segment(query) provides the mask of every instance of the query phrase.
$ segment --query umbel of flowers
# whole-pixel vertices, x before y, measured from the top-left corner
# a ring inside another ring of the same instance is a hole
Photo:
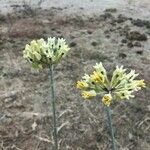
[[[51,37],[46,40],[46,41],[43,39],[35,40],[31,41],[31,43],[26,45],[25,49],[23,52],[23,56],[27,61],[31,63],[32,67],[38,69],[47,68],[45,67],[49,68],[50,83],[51,91],[51,97],[53,116],[53,127],[54,133],[53,131],[54,145],[54,149],[57,150],[58,150],[58,138],[57,125],[56,106],[55,88],[54,87],[53,69],[55,64],[58,64],[62,57],[64,57],[70,49],[66,43],[65,39],[61,38],[56,39],[55,37],[51,38]]]
[[[145,84],[143,78],[142,80],[138,80],[135,78],[139,75],[135,73],[135,70],[131,70],[131,71],[127,73],[126,69],[124,69],[122,65],[121,67],[116,66],[116,68],[114,71],[111,79],[108,79],[107,73],[101,62],[98,64],[97,62],[95,66],[94,65],[94,70],[92,74],[88,75],[89,74],[85,74],[80,81],[77,81],[77,88],[81,90],[82,90],[82,96],[86,99],[90,99],[96,96],[97,95],[101,95],[102,97],[102,101],[104,105],[109,107],[110,105],[113,101],[113,99],[120,100],[124,99],[128,99],[132,97],[134,97],[134,92],[140,90],[145,87]]]
[[[55,37],[51,37],[46,40],[48,41],[46,41],[43,39],[35,40],[31,41],[31,43],[26,45],[25,50],[23,52],[23,57],[28,61],[31,63],[32,67],[39,69],[41,69],[47,67],[51,64],[57,64],[60,60],[61,58],[65,56],[70,49],[66,43],[65,39],[61,38],[56,39]]]

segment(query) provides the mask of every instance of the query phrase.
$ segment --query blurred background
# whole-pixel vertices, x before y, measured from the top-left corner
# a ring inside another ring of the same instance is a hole
[[[57,101],[57,108],[60,150],[107,150],[111,149],[110,137],[107,128],[105,111],[101,103],[101,99],[95,99],[91,101],[84,101],[76,87],[76,82],[85,73],[91,72],[93,66],[97,62],[102,62],[107,70],[111,73],[116,65],[123,65],[130,69],[134,69],[139,73],[139,77],[146,80],[147,88],[137,93],[134,99],[122,101],[114,101],[113,105],[111,106],[117,146],[119,150],[150,150],[150,90],[149,86],[150,78],[150,0],[69,0],[0,0],[0,150],[53,150],[52,145],[53,140],[52,135],[52,118],[51,103],[48,74],[48,70],[44,69],[39,72],[32,69],[28,63],[22,58],[22,52],[26,44],[35,39],[51,37],[61,37],[65,38],[71,49],[68,55],[55,69],[55,82]]]

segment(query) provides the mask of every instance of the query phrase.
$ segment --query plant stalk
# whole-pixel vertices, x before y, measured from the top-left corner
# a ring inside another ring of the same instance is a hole
[[[115,140],[113,127],[112,123],[112,119],[110,109],[109,107],[106,107],[107,119],[108,119],[109,129],[111,134],[112,146],[112,150],[116,150]]]
[[[51,64],[49,68],[50,82],[51,94],[52,104],[53,118],[53,131],[54,129],[53,134],[55,146],[55,150],[58,150],[58,139],[57,130],[57,126],[56,111],[56,101],[55,92],[54,85],[53,70],[53,65]]]

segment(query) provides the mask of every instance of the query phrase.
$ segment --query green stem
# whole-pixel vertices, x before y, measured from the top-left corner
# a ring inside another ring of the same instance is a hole
[[[112,149],[115,150],[116,150],[115,140],[113,127],[112,124],[112,119],[110,109],[109,107],[106,107],[106,111],[108,120],[109,128],[111,134],[112,144]]]
[[[53,128],[54,132],[53,133],[55,145],[55,150],[58,150],[58,144],[57,135],[58,137],[57,132],[57,126],[56,111],[56,102],[55,93],[54,86],[53,71],[53,65],[50,65],[49,70],[50,77],[50,81],[51,85],[50,83],[51,91],[52,104],[53,118]]]

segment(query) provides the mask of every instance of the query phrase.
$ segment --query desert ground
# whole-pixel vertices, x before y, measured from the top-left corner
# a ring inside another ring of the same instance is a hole
[[[116,65],[123,65],[129,69],[135,69],[139,74],[139,78],[145,79],[147,86],[144,90],[137,92],[134,99],[119,101],[114,101],[111,107],[116,141],[118,150],[150,150],[150,89],[149,85],[150,81],[150,4],[149,0],[134,0],[100,1],[92,0],[78,1],[66,0],[38,1],[38,3],[31,1],[17,1],[13,0],[9,1],[0,0],[0,6],[1,10],[0,15],[0,150],[53,150],[53,132],[50,87],[48,73],[48,69],[37,71],[31,68],[30,64],[24,60],[22,53],[27,43],[34,39],[53,37],[61,37],[65,38],[71,49],[68,54],[55,69],[55,86],[57,103],[57,107],[59,146],[60,150],[111,150],[111,141],[106,122],[106,114],[100,98],[96,98],[90,101],[84,101],[76,87],[76,82],[86,73],[91,73],[93,65],[98,62],[102,62],[111,75]]]

